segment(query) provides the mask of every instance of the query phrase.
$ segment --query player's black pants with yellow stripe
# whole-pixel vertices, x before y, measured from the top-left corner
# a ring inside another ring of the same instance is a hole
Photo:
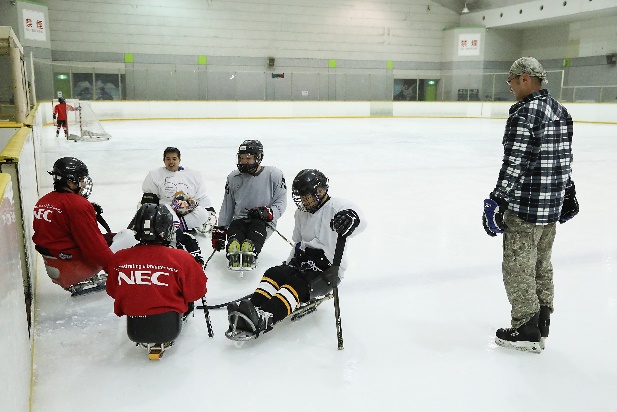
[[[310,298],[310,281],[318,274],[310,272],[302,272],[292,266],[284,264],[267,269],[264,274],[258,287],[251,297],[251,303],[265,311],[273,314],[273,322],[275,323],[283,319],[291,314],[301,302],[308,302]]]

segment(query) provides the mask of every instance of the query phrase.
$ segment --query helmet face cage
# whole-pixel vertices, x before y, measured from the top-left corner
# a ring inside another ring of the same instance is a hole
[[[79,184],[79,190],[78,194],[87,199],[90,195],[92,192],[93,187],[93,183],[92,179],[88,176],[84,176],[81,180]]]
[[[318,210],[321,205],[321,203],[327,194],[328,188],[328,180],[323,173],[316,169],[305,169],[298,173],[293,182],[292,187],[292,198],[299,210],[306,212],[313,213]],[[302,196],[312,195],[316,205],[312,207],[306,207],[302,201]],[[316,191],[320,188],[324,189],[325,193],[320,196]]]
[[[242,173],[255,173],[263,159],[263,147],[262,143],[258,140],[245,140],[239,147],[237,154],[238,158],[237,169]],[[249,154],[255,156],[255,163],[251,164],[240,164],[240,155]]]
[[[133,226],[129,228],[135,231],[135,237],[140,243],[147,244],[153,243],[168,244],[172,241],[174,233],[173,217],[166,205],[143,204],[137,212],[135,216]]]
[[[76,193],[86,198],[91,194],[93,186],[92,180],[89,176],[88,168],[81,160],[71,157],[65,157],[57,160],[53,166],[52,172],[48,172],[53,178],[55,190],[68,186],[67,182],[71,182],[78,185],[79,189]]]

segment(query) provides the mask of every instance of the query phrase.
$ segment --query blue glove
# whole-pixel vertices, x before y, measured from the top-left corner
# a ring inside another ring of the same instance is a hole
[[[559,222],[562,224],[566,222],[571,219],[579,213],[579,206],[578,202],[576,198],[576,193],[574,183],[570,187],[565,190],[564,200],[560,215]]]
[[[485,230],[488,235],[493,237],[506,231],[508,227],[503,221],[503,215],[507,207],[507,202],[503,199],[493,194],[491,194],[489,199],[484,199],[484,212],[482,218],[483,225]]]

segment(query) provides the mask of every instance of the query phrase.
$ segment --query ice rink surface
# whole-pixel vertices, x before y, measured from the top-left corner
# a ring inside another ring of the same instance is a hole
[[[77,143],[55,138],[51,127],[44,128],[44,163],[48,171],[58,157],[74,156],[86,162],[95,185],[91,200],[104,206],[104,215],[114,231],[126,228],[141,197],[141,183],[149,170],[162,166],[163,148],[176,145],[182,152],[182,165],[201,171],[217,212],[222,201],[226,175],[235,168],[237,146],[245,139],[261,139],[266,150],[263,165],[273,165],[283,170],[289,186],[301,168],[319,168],[330,178],[330,195],[348,198],[361,206],[368,218],[367,231],[347,242],[350,264],[339,290],[345,350],[338,351],[332,300],[298,322],[283,321],[271,332],[239,348],[223,336],[227,326],[225,309],[211,310],[215,337],[209,339],[203,313],[197,310],[174,345],[160,361],[150,362],[145,351],[128,341],[125,319],[114,316],[112,299],[103,292],[75,298],[50,282],[40,264],[36,286],[33,406],[35,412],[110,411],[322,411],[573,411],[600,412],[617,410],[617,266],[616,216],[612,209],[617,203],[617,125],[575,124],[573,175],[582,212],[573,220],[559,227],[552,258],[555,270],[555,307],[546,351],[537,355],[495,346],[495,329],[509,326],[509,306],[501,278],[501,239],[488,237],[481,226],[482,201],[494,187],[501,162],[504,119],[378,119],[215,120],[203,121],[123,121],[102,123],[113,138],[107,142]],[[207,267],[209,304],[218,304],[253,292],[264,270],[285,260],[291,247],[275,233],[266,242],[256,270],[241,277],[227,270],[224,253],[216,253]],[[288,209],[279,222],[278,231],[290,238],[295,207],[288,192]],[[208,237],[199,239],[206,258],[212,251]],[[50,176],[38,176],[47,185],[41,195],[52,189]]]

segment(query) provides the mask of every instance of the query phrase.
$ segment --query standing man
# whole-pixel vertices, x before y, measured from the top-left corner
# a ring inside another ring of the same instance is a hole
[[[490,237],[503,232],[503,259],[502,268],[504,285],[511,307],[511,327],[496,330],[496,343],[501,346],[539,353],[544,347],[544,340],[548,336],[554,296],[553,271],[550,259],[556,231],[556,222],[564,223],[576,215],[579,209],[571,174],[573,124],[572,119],[565,107],[555,100],[543,86],[547,81],[547,73],[534,57],[522,57],[514,62],[510,69],[507,83],[518,101],[510,109],[503,139],[504,155],[496,186],[484,203],[483,225]]]
[[[181,157],[179,149],[172,147],[167,147],[164,151],[163,158],[164,166],[150,171],[141,186],[144,193],[141,203],[159,203],[171,205],[180,221],[180,229],[184,231],[194,230],[202,234],[210,232],[216,223],[216,213],[207,194],[201,174],[197,171],[180,167]]]
[[[68,105],[63,97],[59,97],[59,103],[54,106],[53,119],[56,120],[56,126],[57,128],[56,133],[56,137],[59,137],[59,132],[61,127],[63,128],[66,140],[69,136],[67,116],[67,111],[76,111],[77,109],[70,105]]]
[[[366,219],[360,209],[353,203],[342,198],[330,197],[328,193],[328,179],[321,171],[314,169],[306,169],[299,172],[292,183],[292,197],[298,208],[294,216],[295,224],[292,239],[295,244],[284,264],[266,270],[257,288],[250,298],[227,306],[230,325],[225,335],[232,340],[245,340],[258,337],[262,333],[268,332],[278,322],[290,315],[300,304],[309,302],[311,298],[324,295],[332,291],[334,282],[339,283],[347,266],[346,254],[344,251],[339,267],[333,267],[335,251],[338,237],[352,237],[362,232],[367,226]]]
[[[282,171],[272,166],[262,166],[263,154],[263,144],[257,140],[245,140],[239,147],[237,154],[237,170],[230,173],[227,178],[224,197],[219,216],[219,226],[213,229],[212,240],[213,249],[219,251],[223,249],[227,239],[227,254],[230,268],[239,267],[241,263],[239,259],[239,252],[243,252],[244,260],[241,265],[252,269],[256,264],[256,258],[263,246],[267,237],[273,230],[267,226],[276,227],[277,221],[285,211],[287,204],[287,188]]]

